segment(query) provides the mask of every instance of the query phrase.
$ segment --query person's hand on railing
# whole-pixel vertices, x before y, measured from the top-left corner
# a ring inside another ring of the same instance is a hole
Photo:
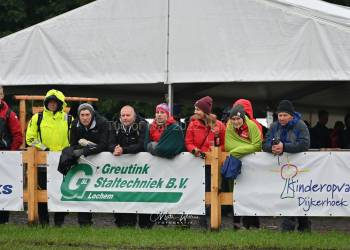
[[[194,148],[191,152],[194,156],[203,158],[204,159],[206,155],[205,153],[201,151],[197,148]]]

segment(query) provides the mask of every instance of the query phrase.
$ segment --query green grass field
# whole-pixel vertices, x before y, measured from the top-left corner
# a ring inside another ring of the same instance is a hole
[[[274,231],[264,230],[243,230],[239,231],[227,230],[223,230],[219,232],[214,232],[191,229],[159,228],[148,230],[124,228],[126,229],[109,228],[107,229],[93,227],[89,228],[70,227],[56,228],[52,227],[44,228],[37,226],[30,227],[26,226],[2,225],[0,228],[0,249],[350,249],[350,234],[337,232],[319,233],[282,233]]]

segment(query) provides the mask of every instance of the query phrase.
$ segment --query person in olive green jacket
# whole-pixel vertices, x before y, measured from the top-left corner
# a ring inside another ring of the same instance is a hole
[[[257,125],[246,116],[244,109],[241,105],[236,105],[231,109],[230,114],[230,118],[227,124],[225,138],[225,150],[235,157],[240,158],[248,154],[261,151],[262,145],[262,140],[260,131]],[[260,225],[258,217],[248,216],[243,216],[242,219],[243,226],[248,229],[251,227],[259,228]],[[241,227],[239,221],[234,219],[234,228],[238,229]]]
[[[230,118],[228,122],[226,127],[225,142],[225,150],[235,157],[240,158],[248,154],[256,152],[261,151],[262,146],[262,142],[261,135],[260,131],[256,124],[247,117],[243,108],[240,104],[231,109]]]
[[[44,100],[44,111],[33,115],[28,125],[26,133],[26,142],[28,146],[32,146],[38,148],[39,150],[52,151],[62,151],[65,147],[69,146],[69,141],[68,137],[69,133],[69,116],[63,111],[66,106],[65,97],[61,91],[53,89],[48,91]],[[38,211],[39,213],[39,220],[42,225],[49,225],[49,217],[47,203],[39,203]],[[46,189],[47,178],[46,175],[46,168],[39,168],[38,175],[38,183],[40,188]],[[57,220],[61,215],[61,213],[55,213],[55,225]]]

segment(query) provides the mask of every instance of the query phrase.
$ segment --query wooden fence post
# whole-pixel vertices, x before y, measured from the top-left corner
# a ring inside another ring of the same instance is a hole
[[[28,201],[27,199],[28,205],[28,223],[31,224],[36,224],[38,220],[38,208],[37,187],[38,182],[37,179],[37,171],[36,155],[37,151],[38,150],[33,147],[31,147],[26,149],[28,150],[23,152],[24,157],[24,162],[28,163],[27,164],[27,191]]]
[[[211,207],[211,213],[210,217],[211,225],[211,229],[218,230],[220,225],[221,218],[221,206],[219,196],[219,160],[221,151],[219,147],[212,147],[211,150],[212,154],[211,161],[211,191],[210,195]]]
[[[47,203],[48,200],[47,195],[47,190],[38,190],[38,165],[43,164],[47,164],[47,158],[48,152],[44,151],[40,151],[34,147],[30,147],[25,151],[23,151],[23,163],[26,163],[27,167],[27,171],[26,175],[27,179],[27,184],[26,188],[23,193],[24,202],[27,202],[28,206],[28,224],[36,224],[38,221],[38,202]]]

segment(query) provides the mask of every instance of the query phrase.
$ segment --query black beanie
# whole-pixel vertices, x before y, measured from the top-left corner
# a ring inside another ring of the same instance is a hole
[[[245,112],[243,106],[239,105],[236,105],[231,109],[229,117],[232,118],[234,116],[238,116],[244,120],[245,118]]]
[[[293,116],[294,116],[295,109],[294,108],[293,104],[288,100],[281,100],[277,108],[277,113],[285,112]]]

